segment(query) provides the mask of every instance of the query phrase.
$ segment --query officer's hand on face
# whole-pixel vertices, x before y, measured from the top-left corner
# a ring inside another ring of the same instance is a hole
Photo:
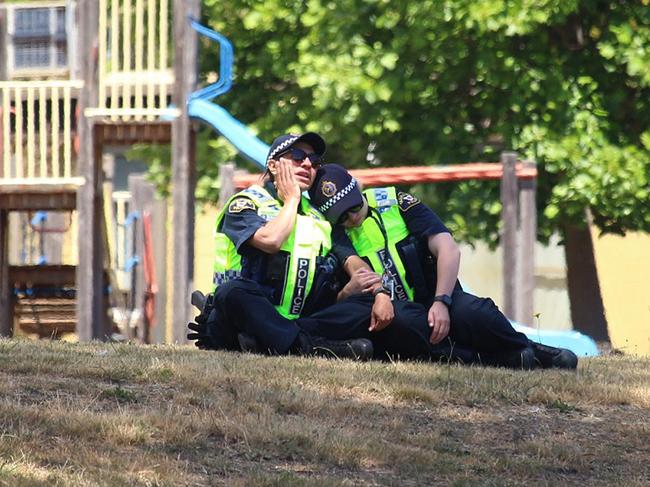
[[[387,327],[392,321],[394,317],[394,311],[392,303],[388,295],[380,293],[375,298],[371,313],[371,318],[369,331],[380,331]]]
[[[430,327],[433,329],[430,337],[430,342],[434,344],[438,343],[444,339],[448,335],[450,327],[450,322],[449,311],[446,305],[443,302],[435,301],[429,310],[428,315],[428,322]]]
[[[276,166],[277,170],[275,176],[276,187],[278,192],[278,196],[283,202],[287,202],[293,199],[301,200],[301,190],[293,171],[292,163],[282,159],[277,162]]]

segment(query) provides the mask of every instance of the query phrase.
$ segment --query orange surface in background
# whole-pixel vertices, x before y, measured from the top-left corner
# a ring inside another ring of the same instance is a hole
[[[426,183],[450,181],[458,181],[474,179],[501,179],[503,172],[502,163],[465,163],[461,164],[440,166],[417,166],[383,167],[364,169],[353,169],[349,172],[365,187],[392,185]],[[260,173],[256,174],[239,174],[234,177],[235,186],[240,189],[259,183]],[[537,175],[537,168],[525,167],[519,162],[516,166],[516,175],[522,179],[534,179]]]

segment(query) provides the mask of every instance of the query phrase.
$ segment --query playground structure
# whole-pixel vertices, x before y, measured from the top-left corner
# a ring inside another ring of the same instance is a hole
[[[199,1],[175,0],[172,7],[164,0],[80,0],[76,6],[68,1],[69,15],[76,15],[79,63],[78,78],[51,80],[15,80],[0,82],[1,123],[0,206],[0,308],[21,311],[21,303],[15,298],[16,290],[24,289],[24,294],[41,286],[68,290],[61,307],[55,308],[52,301],[41,303],[48,312],[67,316],[67,320],[52,321],[58,331],[76,331],[80,340],[103,339],[114,331],[107,315],[109,286],[114,291],[126,288],[127,253],[115,251],[135,239],[124,239],[130,223],[144,216],[134,208],[129,211],[130,197],[112,191],[103,174],[102,155],[107,147],[146,143],[171,144],[173,167],[172,187],[173,226],[171,239],[173,262],[170,290],[174,325],[170,341],[185,342],[185,325],[191,314],[188,296],[193,288],[194,214],[194,132],[189,118],[202,120],[231,142],[244,155],[264,167],[268,146],[250,133],[247,128],[211,100],[230,89],[233,54],[229,40],[191,20],[199,16]],[[504,153],[500,164],[466,164],[448,167],[412,167],[354,171],[355,176],[368,185],[476,179],[501,179],[504,226],[504,272],[509,273],[504,294],[506,314],[521,322],[532,324],[533,250],[536,232],[535,191],[536,169],[533,162],[518,163],[515,153]],[[76,211],[78,263],[74,266],[9,266],[7,257],[8,213],[19,211]],[[219,42],[221,63],[219,81],[195,92],[197,33]],[[228,197],[228,190],[246,186],[258,178],[258,174],[233,178],[232,167],[223,166],[221,199]],[[12,312],[0,318],[0,334],[11,335],[13,330]],[[128,337],[148,341],[147,328]],[[133,248],[130,256],[144,255]],[[73,307],[77,318],[69,320]]]
[[[192,135],[188,123],[172,137],[172,125],[182,123],[182,109],[171,108],[171,102],[183,108],[189,91],[172,93],[175,77],[184,70],[173,59],[182,60],[183,45],[176,42],[176,54],[172,47],[172,16],[184,25],[188,10],[186,2],[151,1],[84,0],[80,1],[26,2],[4,5],[0,13],[7,28],[6,37],[14,43],[7,46],[7,69],[0,83],[0,262],[0,307],[8,311],[0,320],[0,335],[13,334],[13,310],[21,311],[20,303],[15,303],[15,291],[24,288],[33,294],[45,283],[56,288],[66,285],[72,290],[61,314],[72,315],[79,340],[102,339],[114,332],[107,316],[109,291],[119,285],[111,265],[117,258],[108,226],[118,234],[123,225],[106,216],[106,211],[121,206],[112,193],[106,196],[101,156],[107,147],[127,146],[137,142],[166,144],[184,136],[187,154]],[[64,267],[42,263],[38,266],[10,266],[8,260],[9,212],[75,212],[78,263]],[[67,51],[57,51],[59,58],[70,58],[64,70],[58,63],[55,71],[21,69],[26,60],[39,59],[38,42],[18,53],[24,38],[43,36],[49,39],[55,22],[58,42],[68,37]],[[68,331],[71,324],[52,321],[53,329]],[[188,194],[192,181],[187,179],[177,185],[180,194],[184,182]],[[186,247],[175,252],[190,258]],[[177,296],[178,301],[184,304],[184,296]],[[66,275],[63,281],[54,277]],[[173,7],[180,13],[173,16]]]

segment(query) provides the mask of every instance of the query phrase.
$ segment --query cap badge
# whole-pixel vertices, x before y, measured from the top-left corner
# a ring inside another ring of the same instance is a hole
[[[335,183],[331,181],[324,180],[321,185],[321,190],[323,194],[324,195],[329,198],[330,198],[336,194],[337,189]]]

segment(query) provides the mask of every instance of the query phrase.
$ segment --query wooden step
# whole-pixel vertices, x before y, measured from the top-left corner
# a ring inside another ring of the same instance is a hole
[[[59,287],[66,286],[75,286],[76,266],[72,265],[31,265],[29,266],[10,266],[9,271],[9,278],[11,283],[19,283],[20,287],[25,286],[31,287],[32,283],[41,286],[55,286]]]
[[[57,313],[62,314],[66,313],[68,314],[72,313],[73,315],[76,311],[75,304],[74,302],[68,305],[38,305],[19,303],[15,306],[15,314],[20,315],[24,314],[45,313]]]
[[[15,318],[21,323],[25,322],[40,322],[44,324],[61,322],[76,321],[76,316],[72,313],[25,313],[20,315]]]
[[[40,306],[75,306],[75,300],[70,298],[51,297],[49,298],[40,297],[36,298],[22,297],[17,300],[17,305],[25,306],[29,305]]]
[[[77,324],[76,310],[75,285],[77,268],[73,265],[54,265],[9,266],[9,283],[13,285],[14,290],[12,316],[10,325],[28,334],[35,334],[42,338],[57,337],[67,333],[75,333]],[[108,282],[106,274],[103,279]]]
[[[69,321],[65,322],[63,321],[55,323],[44,324],[44,323],[39,324],[32,322],[27,322],[23,323],[22,320],[19,324],[21,330],[26,333],[34,334],[38,334],[41,338],[54,336],[57,337],[64,333],[75,333],[76,321]]]
[[[76,324],[76,304],[74,299],[57,297],[22,297],[17,299],[14,309],[15,324],[24,332],[31,334],[36,334],[40,337],[58,337],[65,333],[71,333],[75,332]]]
[[[51,326],[66,325],[70,323],[75,323],[76,319],[68,317],[59,317],[50,316],[46,317],[19,317],[19,323],[27,325],[36,325],[40,324],[44,326]]]

